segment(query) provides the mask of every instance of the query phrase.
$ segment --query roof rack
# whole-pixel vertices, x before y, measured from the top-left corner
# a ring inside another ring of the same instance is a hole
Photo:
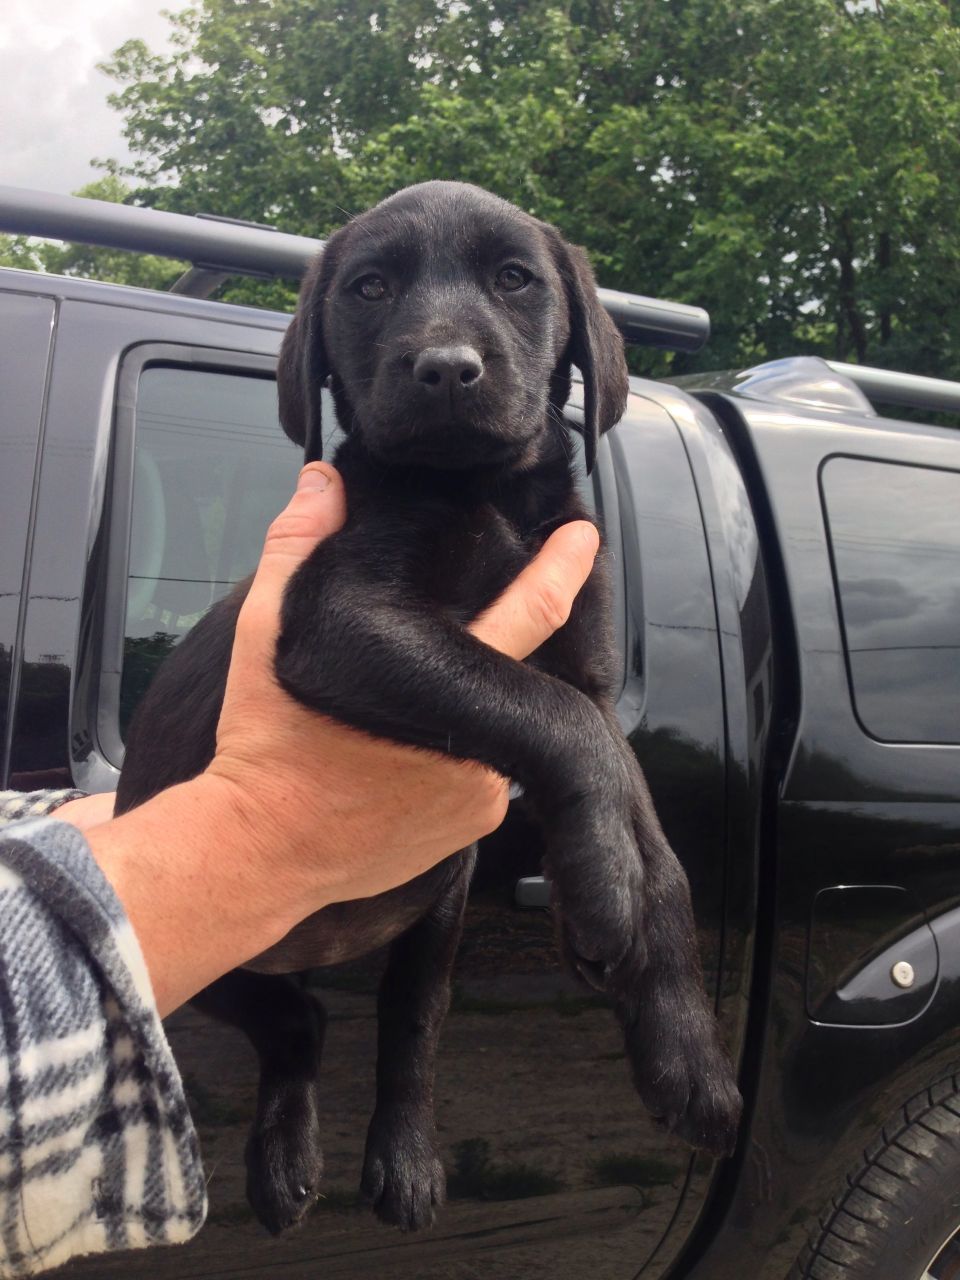
[[[833,371],[844,376],[857,385],[869,399],[884,404],[897,405],[932,411],[960,412],[960,383],[931,377],[833,361],[825,361]]]
[[[233,275],[299,280],[324,244],[322,240],[285,233],[266,226],[207,215],[190,216],[78,197],[0,185],[0,231],[78,242],[188,260],[193,266],[174,285],[172,291],[206,298],[224,280]],[[602,288],[597,291],[601,302],[629,343],[691,353],[699,350],[710,336],[710,319],[705,309]]]

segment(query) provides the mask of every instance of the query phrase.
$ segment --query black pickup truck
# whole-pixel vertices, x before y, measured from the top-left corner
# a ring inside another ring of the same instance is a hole
[[[910,405],[913,419],[960,409],[960,385],[796,357],[735,374],[695,375],[678,385],[635,379],[626,416],[604,440],[588,489],[613,555],[623,662],[619,715],[647,773],[663,824],[692,881],[705,968],[747,1102],[738,1153],[720,1165],[698,1157],[647,1121],[632,1091],[614,1023],[598,999],[574,986],[558,966],[535,841],[518,813],[485,845],[472,893],[454,1000],[440,1055],[437,1109],[451,1198],[434,1230],[407,1236],[377,1225],[355,1196],[372,1095],[378,958],[303,978],[322,987],[332,1020],[323,1075],[327,1091],[325,1194],[301,1230],[274,1242],[253,1222],[243,1196],[242,1143],[254,1102],[255,1066],[244,1041],[186,1009],[169,1023],[210,1174],[210,1222],[192,1246],[74,1263],[75,1276],[415,1278],[421,1280],[800,1279],[947,1280],[960,1274],[960,431],[889,416],[880,406]],[[301,458],[277,426],[274,361],[288,317],[194,297],[230,271],[297,276],[317,244],[277,232],[0,190],[0,228],[172,253],[197,264],[170,295],[15,271],[0,271],[0,715],[3,786],[113,788],[122,759],[125,723],[157,664],[219,595],[255,565],[266,524],[287,500]],[[607,294],[628,338],[695,347],[706,335],[703,313]]]

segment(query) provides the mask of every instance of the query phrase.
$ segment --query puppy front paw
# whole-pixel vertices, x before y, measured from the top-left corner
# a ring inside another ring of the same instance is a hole
[[[418,1230],[433,1224],[436,1210],[445,1202],[446,1177],[437,1148],[432,1124],[374,1115],[368,1134],[360,1191],[371,1204],[378,1218],[405,1231]]]
[[[717,1157],[729,1156],[734,1149],[743,1105],[732,1066],[720,1041],[717,1025],[698,990],[677,998],[667,1008],[656,996],[644,1004],[625,1028],[626,1046],[636,1087],[647,1110],[668,1129],[692,1145]]]
[[[286,1086],[281,1097],[273,1098],[268,1120],[259,1114],[249,1136],[245,1153],[248,1199],[258,1219],[272,1234],[277,1235],[300,1222],[319,1193],[323,1164],[318,1113],[314,1086],[299,1083]]]

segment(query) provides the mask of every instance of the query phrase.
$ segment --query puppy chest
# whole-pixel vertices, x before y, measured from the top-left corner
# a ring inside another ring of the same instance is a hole
[[[489,515],[477,514],[471,518],[452,521],[421,543],[415,572],[428,598],[459,621],[469,621],[494,601],[535,553],[535,548],[526,544],[516,529],[497,511]]]

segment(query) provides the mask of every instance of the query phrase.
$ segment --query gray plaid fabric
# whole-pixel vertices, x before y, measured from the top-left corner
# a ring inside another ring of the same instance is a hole
[[[47,815],[63,804],[74,799],[83,798],[86,793],[72,789],[25,791],[0,791],[0,827],[28,817],[35,817]]]
[[[206,1195],[197,1139],[188,1113],[179,1076],[160,1023],[139,944],[115,894],[98,867],[81,832],[67,823],[48,818],[29,818],[6,828],[0,837],[0,1277],[20,1277],[55,1266],[78,1254],[185,1241],[199,1229],[206,1213]]]

